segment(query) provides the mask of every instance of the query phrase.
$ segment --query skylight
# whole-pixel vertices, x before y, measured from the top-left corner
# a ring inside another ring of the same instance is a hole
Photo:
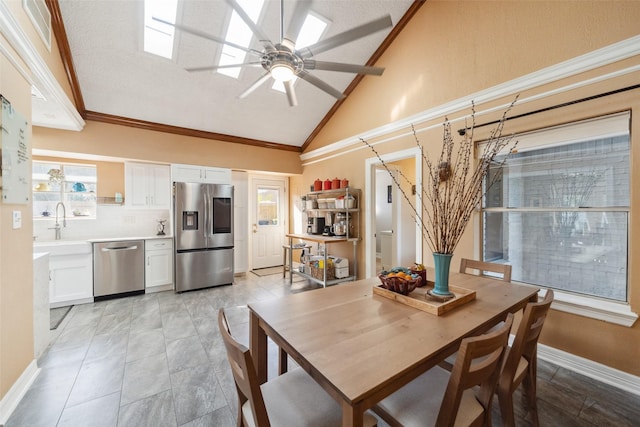
[[[172,59],[173,46],[175,30],[173,26],[162,23],[151,19],[156,17],[175,24],[177,9],[177,0],[144,0],[144,7],[145,24],[144,29],[144,51],[153,54],[167,58]]]
[[[248,48],[250,44],[253,34],[251,30],[234,10],[231,17],[225,38],[226,41]],[[224,44],[218,65],[226,65],[239,64],[245,62],[246,52]],[[264,0],[238,0],[239,4],[254,23],[256,24],[264,5]],[[217,72],[234,78],[238,78],[241,68],[239,66],[234,68],[226,68],[218,69]]]
[[[319,16],[311,13],[307,15],[296,40],[295,48],[298,50],[311,45],[319,41],[328,25],[328,21],[319,17]],[[275,80],[272,89],[280,91],[284,93],[285,91],[284,84],[280,81]],[[298,77],[294,77],[291,82],[294,84]]]

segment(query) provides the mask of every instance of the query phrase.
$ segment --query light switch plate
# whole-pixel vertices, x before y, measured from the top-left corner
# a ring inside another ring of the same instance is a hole
[[[20,229],[22,226],[22,220],[21,211],[13,211],[13,216],[12,214],[13,220],[13,229]]]

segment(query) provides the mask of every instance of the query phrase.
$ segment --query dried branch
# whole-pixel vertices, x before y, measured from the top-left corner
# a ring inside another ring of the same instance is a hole
[[[422,218],[416,208],[401,186],[398,180],[373,146],[361,138],[359,139],[372,150],[392,179],[413,211],[415,221],[421,226],[425,240],[433,253],[452,254],[460,240],[475,209],[496,180],[500,177],[500,172],[490,176],[489,182],[484,182],[490,169],[500,171],[508,156],[497,161],[496,157],[502,153],[511,153],[518,142],[512,142],[512,136],[502,136],[507,115],[517,100],[517,96],[504,112],[498,124],[490,133],[488,140],[484,141],[482,154],[477,160],[473,159],[475,119],[475,105],[472,101],[470,123],[465,118],[465,126],[467,130],[459,144],[454,156],[454,141],[450,123],[446,116],[443,125],[443,134],[442,149],[436,164],[426,155],[413,124],[411,128],[416,144],[420,151],[426,177],[422,192]],[[402,179],[411,184],[410,180],[400,172]]]

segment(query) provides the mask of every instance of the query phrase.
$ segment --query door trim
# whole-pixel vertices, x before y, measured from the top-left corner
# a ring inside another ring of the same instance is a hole
[[[375,277],[376,273],[376,242],[374,236],[376,228],[375,225],[375,174],[376,167],[382,164],[378,157],[373,157],[365,160],[365,260],[365,278]],[[413,203],[416,207],[422,207],[422,159],[420,150],[416,147],[382,155],[380,157],[384,162],[392,162],[409,158],[415,158],[416,183],[415,181],[416,189],[415,199]],[[417,260],[423,260],[423,245],[422,228],[419,223],[422,219],[422,209],[417,209],[416,236],[416,246],[415,251]]]

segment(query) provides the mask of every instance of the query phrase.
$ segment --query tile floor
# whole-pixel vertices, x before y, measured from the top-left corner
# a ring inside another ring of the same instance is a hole
[[[180,294],[164,292],[75,306],[56,331],[52,331],[52,343],[39,362],[42,371],[7,422],[5,427],[89,426],[93,427],[170,426],[235,426],[237,403],[233,381],[217,326],[217,309],[224,306],[234,335],[241,341],[248,342],[248,314],[245,303],[317,288],[298,277],[292,286],[279,275],[260,277],[250,273],[245,277],[238,277],[234,285]],[[640,426],[640,397],[626,393],[542,361],[539,365],[539,411],[542,426]],[[517,425],[530,425],[525,404],[516,398]],[[270,345],[270,376],[276,375],[277,348]],[[494,425],[500,425],[499,412],[494,404]]]

